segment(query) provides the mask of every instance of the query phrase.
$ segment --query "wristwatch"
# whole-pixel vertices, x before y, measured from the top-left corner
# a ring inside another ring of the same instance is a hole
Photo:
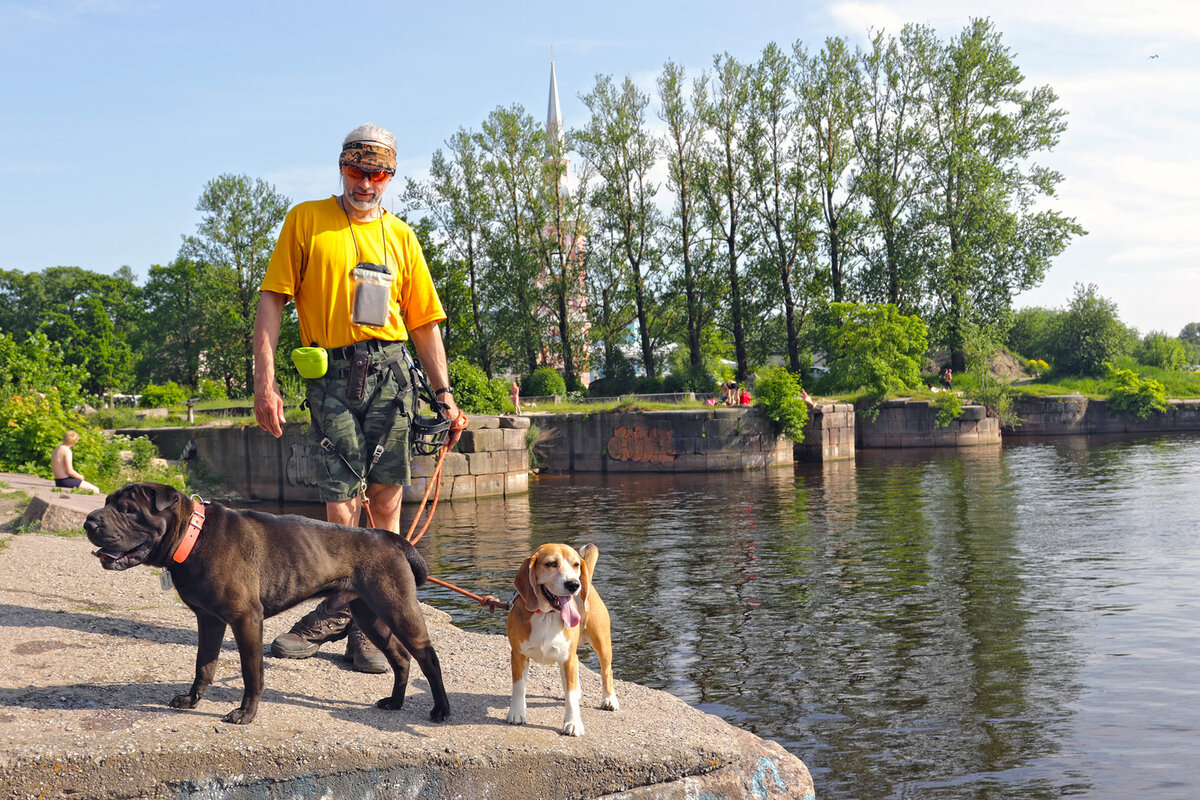
[[[453,394],[453,389],[451,386],[447,386],[441,388],[434,391],[434,396],[439,396],[443,394]]]

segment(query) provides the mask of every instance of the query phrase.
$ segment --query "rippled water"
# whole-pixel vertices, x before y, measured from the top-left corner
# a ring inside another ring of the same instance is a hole
[[[861,452],[856,462],[738,474],[541,477],[525,499],[441,505],[435,527],[421,544],[435,575],[474,591],[508,597],[519,558],[544,541],[597,542],[602,552],[595,580],[614,616],[615,675],[664,690],[786,747],[811,767],[819,798],[1191,798],[1200,792],[1200,489],[1200,436],[1131,439],[1048,439],[981,449]],[[474,630],[502,633],[504,620],[445,590],[427,587],[422,595]]]

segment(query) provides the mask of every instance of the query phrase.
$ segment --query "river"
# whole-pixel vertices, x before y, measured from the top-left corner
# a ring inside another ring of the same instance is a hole
[[[1200,790],[1200,436],[1175,435],[1137,438],[1049,438],[978,448],[860,452],[856,461],[732,474],[539,477],[522,498],[442,505],[422,545],[433,574],[476,592],[508,597],[519,559],[543,541],[597,542],[602,554],[594,579],[614,617],[615,676],[659,688],[784,746],[807,762],[822,800],[901,798],[1193,798]],[[503,634],[504,620],[445,590],[428,587],[422,596],[469,629]]]

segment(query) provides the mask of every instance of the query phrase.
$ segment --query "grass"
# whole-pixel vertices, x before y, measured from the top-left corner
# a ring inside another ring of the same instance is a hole
[[[524,413],[596,413],[616,411],[649,411],[711,408],[701,400],[685,401],[674,403],[642,401],[631,395],[600,402],[573,402],[565,400],[556,405],[549,404],[532,408],[524,407]]]
[[[673,403],[643,401],[628,395],[600,402],[572,402],[565,399],[558,405],[546,405],[525,409],[526,413],[598,413],[616,411],[652,411],[708,408],[702,396],[698,400]],[[1100,399],[1108,396],[1109,390],[1105,378],[1057,375],[1050,373],[1028,383],[1014,384],[1010,387],[1017,395],[1046,396],[1077,393],[1093,399]],[[1115,367],[1135,370],[1141,377],[1156,380],[1163,384],[1168,398],[1185,399],[1200,398],[1200,372],[1167,371],[1138,363],[1124,356],[1113,363]],[[130,428],[186,426],[186,409],[180,406],[172,408],[165,419],[138,419],[138,409],[121,408],[96,412],[91,419],[104,428]],[[195,407],[195,425],[218,422],[232,426],[256,425],[254,414],[232,417],[208,412],[229,408],[248,408],[252,406],[252,398],[237,400],[209,400],[198,402]],[[969,400],[979,388],[978,376],[965,371],[954,375],[953,388]],[[821,403],[854,403],[863,397],[863,392],[842,392],[813,396]],[[895,395],[935,401],[938,394],[923,387]],[[286,411],[287,422],[308,422],[308,412],[291,404]],[[936,375],[922,375],[922,386],[941,386]]]

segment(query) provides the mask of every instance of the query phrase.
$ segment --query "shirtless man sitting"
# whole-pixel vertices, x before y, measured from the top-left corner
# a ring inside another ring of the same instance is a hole
[[[86,481],[80,473],[74,469],[72,448],[79,440],[79,434],[73,430],[67,430],[64,435],[62,444],[55,449],[51,457],[51,465],[56,487],[73,489],[78,488],[83,489],[95,494],[102,493],[98,487]]]

